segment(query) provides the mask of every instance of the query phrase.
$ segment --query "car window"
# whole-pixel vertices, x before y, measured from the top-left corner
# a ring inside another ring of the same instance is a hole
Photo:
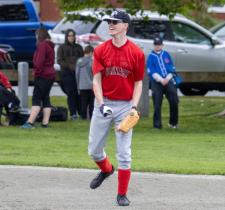
[[[127,35],[135,38],[146,39],[153,39],[156,35],[160,35],[164,40],[170,40],[169,30],[167,21],[149,20],[133,20],[130,26],[129,27]]]
[[[5,5],[0,5],[0,21],[25,21],[29,20],[29,17],[26,9],[24,4],[9,4]]]
[[[190,26],[182,23],[176,22],[172,22],[171,24],[173,32],[174,38],[175,41],[184,43],[201,44],[205,44],[210,45],[211,43],[210,39],[204,35],[204,34]]]
[[[79,35],[89,33],[91,33],[94,28],[95,28],[97,21],[96,19],[96,22],[83,21],[81,20],[77,20],[70,22],[72,21],[67,21],[65,22],[64,20],[57,24],[53,30],[54,33],[65,33],[67,29],[71,29],[75,30],[76,34]]]
[[[223,27],[219,29],[219,30],[214,33],[215,35],[221,37],[225,37],[225,26],[223,26]]]

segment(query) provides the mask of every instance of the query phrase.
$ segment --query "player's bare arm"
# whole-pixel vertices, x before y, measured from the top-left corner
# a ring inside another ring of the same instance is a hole
[[[97,101],[100,105],[104,103],[103,99],[102,86],[102,79],[101,72],[100,72],[96,74],[95,74],[93,78],[93,90]]]
[[[134,85],[134,90],[132,100],[133,106],[137,107],[138,104],[141,96],[142,90],[142,80],[138,81],[136,81]]]

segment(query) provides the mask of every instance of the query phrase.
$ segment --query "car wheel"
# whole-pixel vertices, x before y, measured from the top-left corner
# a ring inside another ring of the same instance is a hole
[[[181,87],[179,88],[182,94],[188,96],[204,96],[208,91],[209,90],[201,89],[194,88],[188,87]]]

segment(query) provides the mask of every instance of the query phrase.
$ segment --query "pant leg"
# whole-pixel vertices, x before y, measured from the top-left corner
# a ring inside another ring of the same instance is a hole
[[[89,114],[90,120],[92,117],[92,115],[94,107],[94,98],[95,98],[93,90],[88,90],[88,100],[89,98],[88,105]]]
[[[50,98],[50,91],[54,81],[52,80],[47,79],[40,77],[35,79],[33,95],[32,100],[32,105],[36,106],[51,107]]]
[[[50,96],[50,92],[53,85],[54,80],[53,82],[53,80],[44,79],[43,81],[44,83],[42,87],[43,87],[42,92],[43,90],[42,96],[42,100],[43,108],[49,108],[51,107]]]
[[[170,116],[169,123],[172,125],[177,125],[178,123],[178,107],[179,99],[177,93],[177,89],[173,83],[171,82],[170,81],[166,87],[166,92],[165,92],[167,99],[169,103]]]
[[[40,106],[41,108],[42,104],[42,89],[41,91],[42,82],[40,78],[35,78],[34,83],[34,87],[32,97],[32,106]]]
[[[10,103],[13,103],[13,106],[19,106],[20,102],[18,98],[16,97],[15,93],[10,91],[4,87],[0,85],[0,105],[5,106],[6,106]]]
[[[126,133],[119,131],[115,130],[116,140],[117,151],[116,155],[118,162],[118,169],[130,169],[131,167],[131,149],[132,133],[132,129]],[[119,102],[114,102],[118,105],[114,106],[113,112],[114,110],[114,117],[115,127],[117,127],[120,122],[127,116],[131,109],[132,103],[129,101],[117,101]]]
[[[88,91],[86,90],[81,90],[80,93],[81,109],[81,115],[83,119],[86,119],[87,118],[87,114],[88,102],[89,101],[88,96],[89,98]]]
[[[61,82],[64,91],[67,96],[67,102],[71,117],[72,116],[77,114],[78,106],[78,95],[76,86],[76,82],[73,74],[69,72],[70,73],[62,74],[61,77]]]
[[[98,162],[101,161],[106,158],[106,154],[104,150],[106,140],[107,136],[112,124],[112,115],[105,117],[101,114],[99,109],[99,105],[95,102],[94,109],[90,125],[89,137],[88,154],[92,157],[94,161]]]
[[[159,83],[153,80],[151,82],[151,86],[153,102],[154,111],[153,120],[153,127],[160,128],[162,127],[161,114],[161,106],[162,104],[164,91],[164,87]]]

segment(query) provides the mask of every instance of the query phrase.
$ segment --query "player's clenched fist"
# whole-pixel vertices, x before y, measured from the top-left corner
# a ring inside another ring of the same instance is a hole
[[[112,109],[104,104],[103,103],[100,107],[100,111],[103,116],[106,117],[107,117],[107,116],[112,114]]]

